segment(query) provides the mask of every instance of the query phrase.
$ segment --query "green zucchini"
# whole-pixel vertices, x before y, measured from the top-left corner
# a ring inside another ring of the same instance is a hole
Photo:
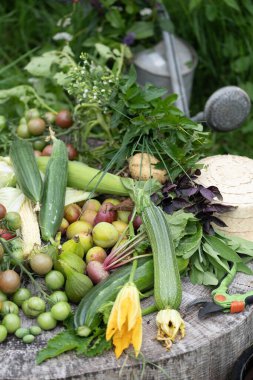
[[[132,264],[126,265],[112,273],[109,277],[92,288],[82,300],[77,309],[74,318],[75,327],[83,326],[84,325],[92,329],[96,327],[99,323],[101,318],[99,314],[99,310],[101,307],[109,302],[114,301],[121,287],[128,282]],[[141,291],[145,291],[151,289],[153,286],[153,263],[152,259],[142,259],[138,261],[138,266],[135,275],[134,281],[137,287]]]
[[[122,267],[114,272],[105,280],[93,287],[85,296],[80,303],[75,313],[74,319],[75,327],[77,328],[84,325],[92,329],[99,325],[102,316],[99,313],[99,309],[104,305],[111,301],[112,303],[116,298],[118,292],[123,285],[128,281],[132,266],[131,264]],[[134,281],[138,289],[142,292],[153,288],[154,280],[153,260],[150,258],[145,258],[138,260],[138,266],[135,274]],[[189,261],[181,258],[177,258],[178,266],[182,274],[187,267]]]
[[[182,288],[179,270],[178,266],[171,233],[163,211],[158,207],[152,204],[145,208],[142,213],[142,219],[152,248],[154,265],[154,293],[155,303],[159,311],[160,310],[168,308],[176,309],[180,306],[182,298]]]
[[[42,197],[43,187],[43,182],[39,170],[31,143],[27,141],[20,139],[15,139],[11,145],[10,152],[10,156],[13,167],[18,184],[25,196],[37,204],[38,208]]]
[[[53,140],[53,151],[47,166],[46,170],[42,200],[42,204],[39,215],[39,222],[41,231],[42,239],[48,241],[53,238],[54,238],[60,226],[63,217],[64,211],[65,196],[67,183],[67,176],[68,156],[67,149],[63,141],[59,140],[54,137]]]

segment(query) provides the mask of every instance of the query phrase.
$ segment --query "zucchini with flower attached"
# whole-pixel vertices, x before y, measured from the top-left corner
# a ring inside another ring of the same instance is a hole
[[[42,199],[42,204],[39,215],[39,222],[42,238],[43,240],[48,241],[52,240],[55,236],[60,226],[63,217],[64,211],[65,197],[67,182],[68,155],[66,146],[63,142],[52,135],[51,137],[53,141],[53,149],[52,154],[47,164],[44,183],[44,187]]]

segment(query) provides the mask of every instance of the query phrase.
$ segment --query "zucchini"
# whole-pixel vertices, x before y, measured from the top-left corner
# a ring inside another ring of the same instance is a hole
[[[18,185],[27,198],[37,204],[37,208],[39,209],[39,205],[42,197],[43,189],[43,184],[32,146],[30,142],[20,139],[15,139],[11,145],[10,152],[10,156],[11,160],[14,170]]]
[[[75,313],[74,320],[75,327],[77,328],[84,325],[92,329],[94,329],[99,323],[101,319],[101,315],[99,315],[99,309],[104,305],[115,300],[120,288],[128,281],[132,266],[131,263],[113,272],[109,277],[92,288],[82,300],[79,305]],[[138,266],[136,271],[134,280],[135,284],[140,291],[145,291],[151,289],[153,286],[153,263],[152,259],[140,259],[138,262]]]
[[[142,212],[142,219],[152,248],[154,265],[154,293],[155,303],[159,311],[160,310],[168,308],[176,309],[180,306],[182,298],[182,288],[179,270],[178,266],[171,233],[163,211],[158,207],[153,204],[144,208]]]
[[[80,303],[75,313],[74,320],[75,327],[77,328],[84,325],[92,329],[98,326],[102,316],[99,313],[100,308],[104,305],[115,300],[121,286],[122,286],[128,281],[132,266],[131,263],[115,271],[106,279],[92,288],[85,296]],[[145,258],[138,260],[138,266],[135,274],[134,281],[137,287],[142,292],[153,288],[154,280],[153,260],[150,258]],[[189,261],[181,258],[177,258],[178,266],[182,274],[185,270]]]
[[[39,222],[41,231],[42,239],[48,241],[54,238],[60,226],[64,212],[65,197],[67,182],[67,174],[68,156],[67,149],[64,142],[53,137],[53,150],[47,166],[46,170],[42,200],[42,204],[39,215]]]

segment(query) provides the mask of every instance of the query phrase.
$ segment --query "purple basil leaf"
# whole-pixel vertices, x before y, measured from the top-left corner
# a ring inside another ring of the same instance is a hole
[[[167,193],[173,190],[177,187],[176,184],[168,183],[166,184],[165,185],[162,190],[163,194],[166,193]]]
[[[215,212],[220,214],[225,213],[231,211],[232,211],[237,207],[231,206],[230,206],[219,204],[213,204],[211,205],[206,205],[204,209],[203,207],[203,211],[206,212],[210,213],[211,212]]]
[[[215,196],[216,197],[220,200],[223,200],[223,198],[219,190],[216,186],[209,186],[208,188]]]
[[[198,214],[202,209],[202,207],[198,204],[193,204],[189,206],[184,209],[184,211],[186,211],[192,213],[197,216],[196,214]]]
[[[211,202],[215,196],[215,194],[210,190],[209,189],[202,186],[201,185],[199,190],[202,196]]]
[[[176,190],[176,194],[183,197],[190,197],[194,195],[199,191],[197,187],[189,187],[187,188],[180,188]]]
[[[214,229],[213,228],[210,223],[210,221],[205,221],[203,224],[203,230],[206,234],[210,235],[214,235],[215,233]]]
[[[209,219],[210,222],[212,222],[221,227],[227,227],[227,225],[220,219],[214,216],[210,216]]]

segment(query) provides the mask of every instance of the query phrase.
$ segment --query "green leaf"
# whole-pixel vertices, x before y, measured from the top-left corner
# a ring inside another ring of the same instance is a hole
[[[112,8],[107,12],[105,16],[107,20],[111,25],[112,27],[117,29],[121,29],[124,27],[125,23],[125,22],[121,14],[118,9]]]
[[[253,273],[252,269],[242,262],[243,263],[238,263],[237,266],[237,271],[242,272],[249,275],[253,275]]]
[[[214,251],[220,256],[229,261],[236,262],[234,263],[240,262],[242,261],[240,257],[233,249],[226,245],[223,241],[218,238],[214,236],[205,236],[206,241],[210,244]]]
[[[214,274],[209,271],[207,271],[204,273],[203,280],[203,285],[210,286],[208,285],[215,286],[218,284],[218,280]]]
[[[25,85],[21,85],[5,90],[0,90],[0,104],[3,103],[4,103],[12,98],[18,98],[20,101],[27,100],[28,102],[29,96],[30,98],[32,93],[33,95],[33,90],[31,86]]]
[[[154,35],[154,26],[152,22],[138,21],[136,21],[128,31],[128,33],[132,33],[131,32],[135,34],[135,38],[138,40],[139,39],[143,39],[151,37]]]
[[[168,90],[164,88],[158,88],[150,84],[149,84],[145,86],[144,91],[144,99],[148,102],[155,99],[159,98],[167,93]]]
[[[204,251],[211,257],[214,261],[210,261],[213,262],[213,266],[215,261],[219,266],[226,270],[226,272],[230,272],[230,270],[227,264],[221,260],[218,256],[217,252],[212,248],[212,246],[207,243],[204,243],[203,246],[202,245]]]
[[[102,57],[106,59],[106,60],[112,57],[113,57],[113,55],[111,49],[107,46],[103,44],[99,43],[96,43],[95,46],[96,49],[101,56]]]
[[[218,14],[218,10],[217,5],[213,4],[212,5],[211,3],[206,5],[205,10],[206,17],[208,20],[208,21],[212,22],[217,19]]]
[[[59,64],[60,60],[59,56],[56,51],[51,51],[45,53],[38,57],[33,57],[29,63],[25,66],[25,68],[31,75],[41,77],[49,77],[51,74],[51,66],[54,64]]]
[[[240,7],[238,5],[236,0],[223,0],[226,5],[235,10],[240,12]]]
[[[121,88],[124,94],[134,83],[136,83],[137,78],[137,74],[134,66],[132,64],[131,66],[127,76],[127,80],[123,86]]]
[[[249,69],[252,63],[251,56],[244,56],[240,57],[232,62],[232,69],[237,73],[243,73]]]
[[[193,284],[201,284],[203,283],[203,279],[204,275],[203,272],[200,271],[193,266],[191,269],[190,274],[190,279]]]
[[[202,1],[203,0],[190,0],[189,7],[190,12],[194,10],[196,8],[201,5]]]
[[[180,250],[184,252],[183,257],[185,259],[190,258],[198,249],[201,243],[202,235],[202,228],[200,224],[199,223],[196,234],[186,237],[180,241]]]
[[[84,355],[88,357],[94,357],[100,355],[104,352],[108,350],[112,347],[112,345],[111,341],[106,341],[105,334],[103,330],[103,334],[94,337],[94,336],[86,338],[87,341],[83,344],[78,347],[77,352],[78,355]]]
[[[38,352],[36,358],[36,364],[40,364],[46,360],[60,355],[65,352],[72,350],[83,344],[84,338],[79,337],[75,334],[74,330],[64,330],[55,336],[47,342],[47,346]]]

